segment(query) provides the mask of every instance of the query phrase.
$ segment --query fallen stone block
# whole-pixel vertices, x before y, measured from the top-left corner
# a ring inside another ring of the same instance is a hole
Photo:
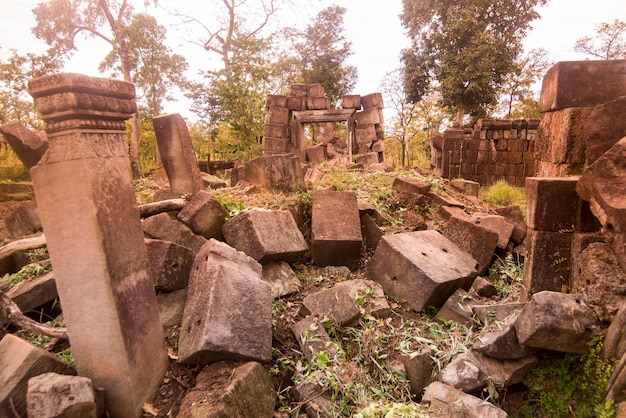
[[[65,363],[56,356],[25,341],[11,334],[7,334],[0,341],[0,417],[14,417],[16,412],[19,416],[26,416],[27,410],[27,385],[30,378],[46,372],[51,372],[65,374],[75,374],[74,369]]]
[[[204,183],[205,187],[209,188],[214,190],[228,187],[228,183],[220,177],[206,173],[201,173],[203,183]]]
[[[240,267],[237,260],[246,256],[233,249],[229,250],[212,239],[203,247],[194,260],[189,280],[188,292],[179,341],[179,360],[181,364],[205,364],[221,360],[251,360],[265,362],[271,361],[271,302],[272,298],[270,286],[261,280],[261,267],[252,269],[246,265],[254,261],[249,261]],[[214,248],[218,254],[212,254]],[[224,255],[229,256],[233,256],[225,259]]]
[[[326,156],[324,147],[318,145],[316,146],[310,147],[306,149],[306,154],[307,162],[312,165],[318,165],[326,160]]]
[[[366,248],[368,251],[375,250],[379,242],[383,235],[383,232],[373,219],[368,214],[364,214],[360,217],[361,223],[361,229],[362,235],[364,239]]]
[[[37,207],[35,202],[28,202],[18,207],[10,216],[5,219],[5,224],[11,238],[16,239],[31,235],[41,231],[42,229],[41,221],[37,211]]]
[[[444,416],[450,417],[477,418],[508,418],[507,413],[482,399],[469,395],[453,387],[440,382],[433,382],[427,388],[421,401],[428,404],[434,409],[440,412]]]
[[[488,322],[499,321],[503,321],[512,316],[517,316],[526,303],[527,302],[510,302],[508,303],[501,303],[486,305],[475,305],[472,307],[473,311],[477,318],[484,324]]]
[[[292,330],[300,347],[302,354],[306,356],[323,352],[327,354],[331,357],[338,353],[338,348],[330,338],[324,326],[324,319],[314,315],[310,315],[292,325]]]
[[[513,224],[509,223],[504,217],[497,215],[491,215],[480,213],[474,213],[471,217],[471,219],[474,223],[491,231],[496,233],[498,237],[497,244],[497,248],[506,249],[508,245],[512,235],[514,227]]]
[[[469,289],[477,273],[475,269],[476,261],[469,255],[441,234],[433,230],[422,231],[396,234],[383,237],[366,271],[367,277],[382,284],[386,295],[401,299],[406,299],[412,309],[419,311],[430,305],[438,307],[442,305],[458,288]]]
[[[539,106],[539,112],[548,112],[565,108],[591,106],[605,103],[618,97],[626,95],[626,60],[604,61],[600,60],[588,61],[574,61],[558,62],[546,72],[542,84]]]
[[[484,278],[479,276],[474,281],[471,288],[473,290],[481,297],[489,298],[496,295],[498,293],[496,288],[491,282]]]
[[[302,190],[306,190],[300,159],[292,154],[275,154],[256,158],[247,162],[237,170],[237,180],[244,180],[261,189],[270,191],[274,190],[286,192],[292,192]]]
[[[592,164],[622,138],[626,136],[626,122],[623,116],[626,112],[626,96],[622,96],[610,101],[595,106],[587,119],[584,129],[586,164],[587,166]]]
[[[291,392],[293,399],[300,403],[306,415],[310,417],[321,418],[332,418],[337,416],[336,408],[331,398],[329,391],[323,387],[323,384],[314,382],[304,382],[294,386]],[[325,378],[321,376],[317,378],[321,380]]]
[[[45,373],[33,377],[28,381],[27,404],[28,417],[55,418],[59,417],[72,418],[99,418],[104,411],[104,393],[96,391],[91,380],[87,377],[77,376],[71,376],[54,373]]]
[[[387,302],[382,288],[379,283],[369,280],[354,279],[341,282],[329,289],[320,291],[309,295],[304,298],[300,311],[304,315],[328,316],[339,326],[354,326],[363,314],[370,314],[379,317],[385,317],[390,315],[390,308]]]
[[[466,195],[471,196],[478,197],[478,193],[480,186],[478,182],[462,179],[454,179],[450,181],[450,186],[460,192]]]
[[[195,254],[199,252],[201,247],[208,241],[204,237],[193,233],[190,228],[173,218],[167,213],[161,213],[142,220],[142,227],[145,235],[149,238],[172,242],[189,249]]]
[[[359,263],[363,239],[361,232],[359,212],[355,193],[349,192],[339,192],[331,190],[317,190],[312,197],[311,234],[311,256],[316,266],[346,266],[352,270],[356,269]]]
[[[354,158],[356,164],[362,164],[363,167],[366,168],[374,164],[378,164],[378,156],[376,153],[368,152],[360,155],[356,155]]]
[[[522,296],[523,300],[527,300],[528,295],[542,291],[568,292],[571,282],[571,272],[572,260],[571,247],[574,234],[568,233],[537,231],[530,229],[527,236],[528,255],[525,261],[523,276],[524,294]]]
[[[581,299],[579,295],[574,295],[548,291],[543,291],[532,295],[531,299],[521,311],[515,323],[515,327],[520,344],[532,347],[562,352],[583,353],[587,351],[587,345],[600,331],[599,321],[594,317],[593,312]]]
[[[449,220],[452,216],[465,220],[469,220],[470,216],[467,214],[463,208],[456,206],[449,206],[443,205],[439,207],[438,212],[445,220]]]
[[[427,192],[424,196],[432,203],[430,204],[463,208],[465,207],[464,203],[460,201],[449,196],[446,196],[439,193],[431,192]]]
[[[182,401],[178,418],[211,417],[271,417],[274,411],[276,396],[272,378],[267,370],[257,362],[249,362],[239,365],[235,365],[225,362],[217,362],[203,369],[198,375],[195,388],[188,392]]]
[[[247,255],[243,252],[237,250],[226,243],[213,239],[207,241],[203,249],[203,254],[205,254],[207,266],[219,265],[223,265],[232,269],[241,271],[244,274],[260,278],[262,274],[262,266],[255,260]]]
[[[155,287],[159,290],[169,292],[182,289],[187,286],[190,271],[194,257],[190,249],[171,242],[159,240],[145,239],[148,256],[150,271],[155,283]]]
[[[18,284],[6,293],[18,306],[22,312],[27,312],[32,310],[53,300],[59,296],[57,290],[53,271],[46,274],[34,280],[25,280]]]
[[[432,185],[428,182],[416,179],[404,177],[396,177],[392,185],[392,190],[399,192],[404,192],[420,194],[424,194],[430,191]]]
[[[446,224],[443,235],[458,246],[462,250],[471,255],[476,261],[476,269],[479,274],[484,274],[490,265],[499,240],[498,234],[490,229],[475,221],[469,219],[452,216]]]
[[[159,308],[160,317],[164,328],[166,328],[177,325],[180,326],[182,322],[186,299],[187,297],[187,289],[181,289],[181,290],[165,293],[159,293],[157,296],[157,301]]]
[[[525,237],[527,233],[527,224],[521,209],[519,206],[507,206],[509,207],[497,208],[496,207],[495,211],[498,215],[502,216],[510,223],[514,225],[514,228],[511,236],[511,240],[516,244],[521,244]]]
[[[402,355],[403,364],[406,371],[406,376],[409,381],[411,392],[418,400],[422,397],[424,388],[433,382],[432,376],[435,368],[435,363],[427,349],[422,351]]]
[[[518,359],[498,359],[489,357],[472,350],[474,356],[479,362],[491,382],[498,386],[503,386],[507,387],[522,382],[524,378],[528,373],[539,361],[538,357],[532,354]]]
[[[208,239],[212,238],[223,239],[222,229],[228,213],[221,203],[209,193],[201,190],[195,193],[190,200],[177,215],[178,219],[195,233]]]
[[[292,262],[298,260],[308,249],[308,245],[296,223],[290,211],[247,210],[238,214],[229,220],[222,228],[226,242],[236,249],[243,252],[263,264],[273,261],[279,261]]]
[[[479,361],[470,350],[458,355],[441,370],[437,378],[438,381],[467,393],[479,391],[488,383],[489,377]]]
[[[271,262],[263,265],[262,280],[270,285],[272,292],[272,298],[276,299],[290,294],[298,292],[302,285],[300,280],[287,262]]]
[[[437,313],[436,318],[450,321],[454,321],[467,326],[471,326],[473,322],[473,317],[472,305],[476,303],[466,291],[462,289],[457,289],[447,300]]]
[[[40,135],[32,131],[23,124],[18,122],[0,125],[0,132],[10,146],[23,164],[28,169],[36,165],[48,148],[47,135]]]
[[[502,330],[481,335],[475,343],[473,349],[488,357],[505,360],[511,360],[523,358],[537,353],[539,349],[522,345],[519,342],[514,324],[516,320],[511,320]]]
[[[529,228],[542,231],[569,233],[576,231],[583,232],[592,232],[600,229],[600,224],[590,210],[588,202],[583,201],[578,195],[576,190],[579,179],[578,177],[527,177],[526,181],[527,195],[527,223]]]

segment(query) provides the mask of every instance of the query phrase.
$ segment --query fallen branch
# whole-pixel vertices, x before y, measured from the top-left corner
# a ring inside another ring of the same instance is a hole
[[[141,205],[137,208],[139,208],[141,218],[146,218],[163,212],[174,211],[180,211],[184,206],[187,202],[185,199],[179,198],[177,199],[170,199]]]
[[[46,245],[46,239],[44,234],[35,237],[22,239],[13,241],[6,244],[7,245],[0,246],[0,258],[5,255],[7,255],[16,251],[26,251],[35,249],[43,247]]]
[[[68,332],[66,327],[52,327],[42,324],[24,316],[17,304],[4,292],[0,290],[0,308],[7,318],[9,322],[22,329],[35,333],[53,338],[68,340]]]

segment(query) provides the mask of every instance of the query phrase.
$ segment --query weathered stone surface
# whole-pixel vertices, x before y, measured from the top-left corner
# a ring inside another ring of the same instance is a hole
[[[572,275],[572,292],[581,294],[584,302],[592,308],[597,318],[606,323],[611,323],[626,295],[626,275],[620,267],[616,256],[611,246],[604,242],[594,242],[589,245],[577,256],[573,258]]]
[[[532,354],[521,358],[508,360],[492,358],[472,350],[473,355],[477,359],[485,373],[494,384],[500,386],[510,386],[522,382],[526,375],[539,361],[538,357]]]
[[[362,164],[364,168],[367,168],[373,164],[377,164],[378,162],[378,156],[376,153],[368,152],[367,153],[359,155],[354,156],[355,163],[360,164]]]
[[[472,305],[476,303],[466,291],[462,289],[457,289],[447,300],[437,313],[436,318],[439,319],[444,319],[450,321],[454,321],[466,325],[471,325],[473,321],[472,320],[473,311],[472,310]]]
[[[188,282],[189,274],[193,261],[194,255],[190,249],[171,242],[159,240],[145,239],[151,275],[158,290],[169,292],[182,289],[186,287]]]
[[[482,399],[469,395],[449,385],[439,382],[433,382],[427,388],[422,399],[423,402],[429,404],[433,408],[441,412],[442,416],[470,418],[507,418],[508,416],[504,411],[486,402]]]
[[[334,287],[311,294],[305,297],[300,310],[302,315],[309,315],[326,316],[334,320],[338,326],[351,326],[356,324],[361,316],[365,314],[371,314],[378,317],[385,317],[390,315],[390,308],[387,302],[382,288],[379,283],[369,280],[354,279],[338,283]]]
[[[323,385],[317,382],[304,382],[294,386],[291,392],[293,399],[302,404],[302,408],[307,416],[318,418],[332,418],[337,416],[338,412],[331,398],[330,391],[324,388]],[[323,380],[325,376],[318,376],[317,380]],[[320,375],[318,371],[315,375]]]
[[[207,242],[206,238],[199,235],[194,234],[192,230],[185,225],[173,218],[167,213],[161,213],[142,220],[143,231],[146,236],[153,239],[172,242],[189,249],[196,255],[202,246]]]
[[[498,359],[511,360],[523,358],[536,353],[540,350],[539,349],[522,345],[519,342],[514,324],[516,320],[512,320],[500,331],[488,333],[480,336],[473,346],[473,349],[489,357]]]
[[[361,229],[362,235],[365,241],[366,248],[368,251],[375,250],[379,242],[383,235],[383,232],[370,215],[364,214],[360,217],[361,223]]]
[[[577,185],[576,190],[582,199],[590,203],[591,210],[603,226],[611,225],[618,233],[626,233],[626,145],[626,138],[625,136],[586,169]]]
[[[616,417],[623,418],[625,409],[623,404],[626,400],[624,395],[626,390],[626,356],[622,356],[615,368],[608,382],[605,394],[606,399],[613,400],[617,403],[617,412]]]
[[[469,220],[470,216],[465,212],[463,208],[455,206],[449,206],[443,205],[439,207],[438,212],[444,219],[449,220],[452,216],[466,220]]]
[[[317,190],[312,197],[311,234],[311,254],[314,264],[318,266],[346,266],[352,270],[358,267],[363,239],[361,233],[360,220],[356,196],[353,192],[339,192],[331,190]]]
[[[261,266],[251,267],[255,263],[252,259],[239,263],[242,258],[250,257],[214,240],[210,240],[201,250],[195,258],[190,275],[187,298],[179,342],[179,361],[184,364],[206,364],[214,361],[235,359],[267,362],[271,360],[271,290],[269,285],[261,280]]]
[[[589,116],[585,124],[584,130],[586,161],[586,165],[590,165],[594,162],[622,138],[626,136],[626,109],[626,91],[625,96],[619,97],[613,100],[595,106]]]
[[[270,155],[285,154],[289,153],[292,149],[292,142],[288,139],[275,138],[269,137],[264,137],[264,147],[266,155]]]
[[[459,288],[469,289],[477,273],[475,269],[476,261],[468,254],[438,232],[432,230],[422,231],[383,236],[366,272],[367,277],[381,283],[386,294],[400,299],[406,299],[412,309],[419,311],[430,305],[440,306]]]
[[[576,189],[579,179],[578,177],[530,177],[526,179],[527,197],[527,223],[529,228],[542,231],[567,233],[577,231],[589,232],[598,230],[601,226],[589,208],[589,204],[581,199],[577,194]]]
[[[355,117],[357,122],[357,126],[372,125],[378,124],[382,123],[381,117],[381,113],[380,109],[374,108],[366,109],[362,111],[356,112]]]
[[[307,109],[312,110],[321,110],[330,109],[330,102],[328,98],[324,97],[307,97],[306,99],[306,103]]]
[[[171,191],[180,195],[191,194],[203,189],[204,187],[196,156],[186,124],[181,114],[177,114],[162,115],[153,118],[153,125],[162,162],[169,179]]]
[[[361,101],[361,96],[359,95],[343,95],[341,103],[341,107],[344,109],[355,109],[360,110],[362,106]]]
[[[492,260],[499,238],[497,233],[492,231],[481,224],[478,224],[474,221],[463,219],[452,215],[446,224],[443,235],[458,246],[462,250],[471,255],[476,261],[476,270],[478,274],[482,274],[486,272]]]
[[[95,386],[106,390],[108,411],[112,417],[140,417],[142,404],[154,396],[164,376],[168,363],[163,331],[159,316],[154,286],[147,264],[147,253],[133,186],[125,133],[126,121],[136,110],[133,85],[122,81],[89,77],[78,74],[56,74],[29,81],[29,91],[46,124],[49,146],[41,160],[31,171],[39,211],[55,273],[56,285],[63,308],[64,319],[72,339],[72,351],[79,374],[91,378]],[[77,256],[89,262],[76,263]]]
[[[157,295],[157,300],[159,307],[159,313],[164,329],[176,325],[180,326],[182,322],[184,309],[187,296],[187,289],[181,289],[181,290],[165,293],[161,293]]]
[[[418,399],[422,397],[424,388],[432,382],[432,375],[435,368],[435,363],[427,349],[420,352],[414,352],[409,355],[408,354],[402,355],[402,360],[411,389],[411,393]]]
[[[462,179],[454,179],[450,181],[450,186],[466,195],[471,196],[477,197],[480,186],[478,182]]]
[[[512,235],[514,227],[513,224],[509,223],[504,217],[497,215],[492,215],[481,213],[474,213],[470,218],[474,223],[487,229],[497,234],[498,238],[497,243],[497,248],[506,249],[508,245]]]
[[[294,262],[308,250],[308,245],[296,223],[290,211],[247,210],[231,218],[223,227],[223,232],[227,243],[236,249],[243,252],[263,264],[272,261]]]
[[[271,262],[264,265],[262,273],[262,280],[266,282],[270,285],[272,292],[272,296],[274,299],[297,292],[302,287],[302,283],[288,263],[282,261],[280,262]]]
[[[310,147],[306,149],[307,162],[312,165],[318,165],[325,161],[326,157],[324,147],[318,145],[316,146]]]
[[[495,211],[498,215],[502,216],[510,223],[514,225],[513,231],[511,235],[511,239],[515,244],[519,244],[523,241],[526,236],[527,232],[527,224],[525,219],[524,214],[519,206],[507,206],[509,207],[496,208]],[[527,194],[528,196],[528,189]]]
[[[467,393],[477,391],[483,388],[488,381],[489,376],[487,374],[479,360],[475,357],[473,352],[469,351],[458,355],[447,365],[442,369],[438,376],[437,380],[443,383]]]
[[[276,124],[289,125],[291,118],[291,112],[289,108],[281,107],[271,107],[267,109],[265,120],[266,124]],[[289,104],[289,102],[286,103]]]
[[[36,202],[28,202],[17,208],[9,217],[5,219],[5,224],[11,238],[16,239],[39,232],[42,228],[41,222],[37,210]]]
[[[74,370],[56,356],[25,341],[11,334],[7,334],[0,341],[0,417],[14,417],[13,409],[21,416],[26,416],[27,408],[27,385],[30,378],[46,372],[53,372],[67,374],[75,374]]]
[[[404,177],[396,177],[392,185],[392,190],[399,192],[406,192],[420,194],[424,194],[430,191],[432,185],[428,182],[416,179]]]
[[[626,94],[626,60],[596,61],[575,61],[559,62],[549,69],[545,75],[543,80],[539,105],[540,112],[548,112],[565,108],[592,106],[604,103]]]
[[[28,312],[44,304],[53,300],[59,296],[56,287],[54,273],[50,272],[34,280],[25,280],[18,284],[6,293],[18,306],[22,312]]]
[[[449,196],[443,195],[439,193],[427,192],[424,196],[433,204],[440,205],[444,205],[454,207],[464,208],[464,203],[460,201]]]
[[[292,330],[294,334],[302,352],[306,356],[322,352],[326,353],[331,357],[338,352],[337,347],[327,333],[323,323],[323,319],[315,315],[310,315],[292,325]]]
[[[602,355],[604,359],[619,360],[626,352],[626,333],[623,332],[626,326],[626,298],[623,299],[618,311],[610,325],[606,331],[606,334],[603,347]]]
[[[523,276],[523,282],[525,293],[524,298],[535,293],[546,290],[558,292],[565,292],[570,288],[572,259],[571,250],[573,234],[569,233],[537,231],[530,229],[527,236],[528,255],[525,261]]]
[[[272,379],[268,371],[259,362],[249,362],[238,365],[225,362],[217,362],[203,369],[198,375],[195,388],[186,395],[182,402],[178,418],[198,418],[253,417],[271,417],[273,413],[276,397]]]
[[[237,169],[238,173],[238,180],[244,180],[264,190],[275,190],[287,192],[291,192],[301,190],[306,190],[303,173],[300,164],[300,158],[296,157],[291,154],[277,154],[273,155],[268,155],[254,159],[245,163],[243,167]]]
[[[591,107],[575,107],[545,113],[542,117],[540,124],[537,131],[537,139],[535,142],[535,155],[537,160],[548,162],[554,164],[564,164],[569,167],[581,170],[585,162],[585,150],[584,129],[585,123],[593,108]]]
[[[364,109],[372,109],[370,108],[383,109],[384,107],[383,98],[381,93],[373,93],[361,97],[361,102]]]
[[[200,190],[193,195],[191,199],[178,214],[177,218],[193,231],[195,234],[200,235],[208,239],[212,238],[223,239],[222,228],[228,213],[220,202],[216,198],[206,191]]]
[[[266,108],[276,107],[280,107],[283,108],[287,107],[287,96],[283,95],[266,95],[266,100],[265,104]]]
[[[522,308],[525,306],[526,302],[510,302],[506,303],[502,303],[487,305],[474,305],[472,308],[474,313],[481,323],[497,321],[503,321],[509,317],[518,315]]]
[[[593,317],[593,312],[581,299],[579,295],[566,294],[558,292],[543,291],[532,295],[531,299],[521,311],[515,323],[516,332],[520,343],[532,347],[562,352],[583,353],[587,350],[587,343],[599,333],[599,322]]]
[[[484,278],[479,276],[474,281],[471,288],[476,292],[479,296],[489,298],[497,294],[497,290],[493,284]]]
[[[39,135],[29,129],[21,123],[16,122],[0,126],[0,132],[25,167],[29,169],[38,163],[48,147],[48,142],[45,135]]]
[[[42,418],[96,418],[100,416],[98,408],[98,397],[90,379],[82,376],[70,376],[53,373],[45,373],[34,377],[28,381],[27,404],[28,416]]]

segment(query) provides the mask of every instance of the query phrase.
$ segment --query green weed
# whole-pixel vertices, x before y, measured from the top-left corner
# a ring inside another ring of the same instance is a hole
[[[525,189],[511,186],[504,180],[500,180],[486,189],[482,197],[483,201],[494,205],[500,207],[515,205],[524,205],[526,200]]]

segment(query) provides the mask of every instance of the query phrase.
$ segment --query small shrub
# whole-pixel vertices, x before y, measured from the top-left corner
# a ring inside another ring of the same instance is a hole
[[[525,204],[526,198],[524,189],[511,186],[504,180],[500,180],[493,185],[487,188],[482,199],[484,201],[500,207],[515,205],[521,205]]]

